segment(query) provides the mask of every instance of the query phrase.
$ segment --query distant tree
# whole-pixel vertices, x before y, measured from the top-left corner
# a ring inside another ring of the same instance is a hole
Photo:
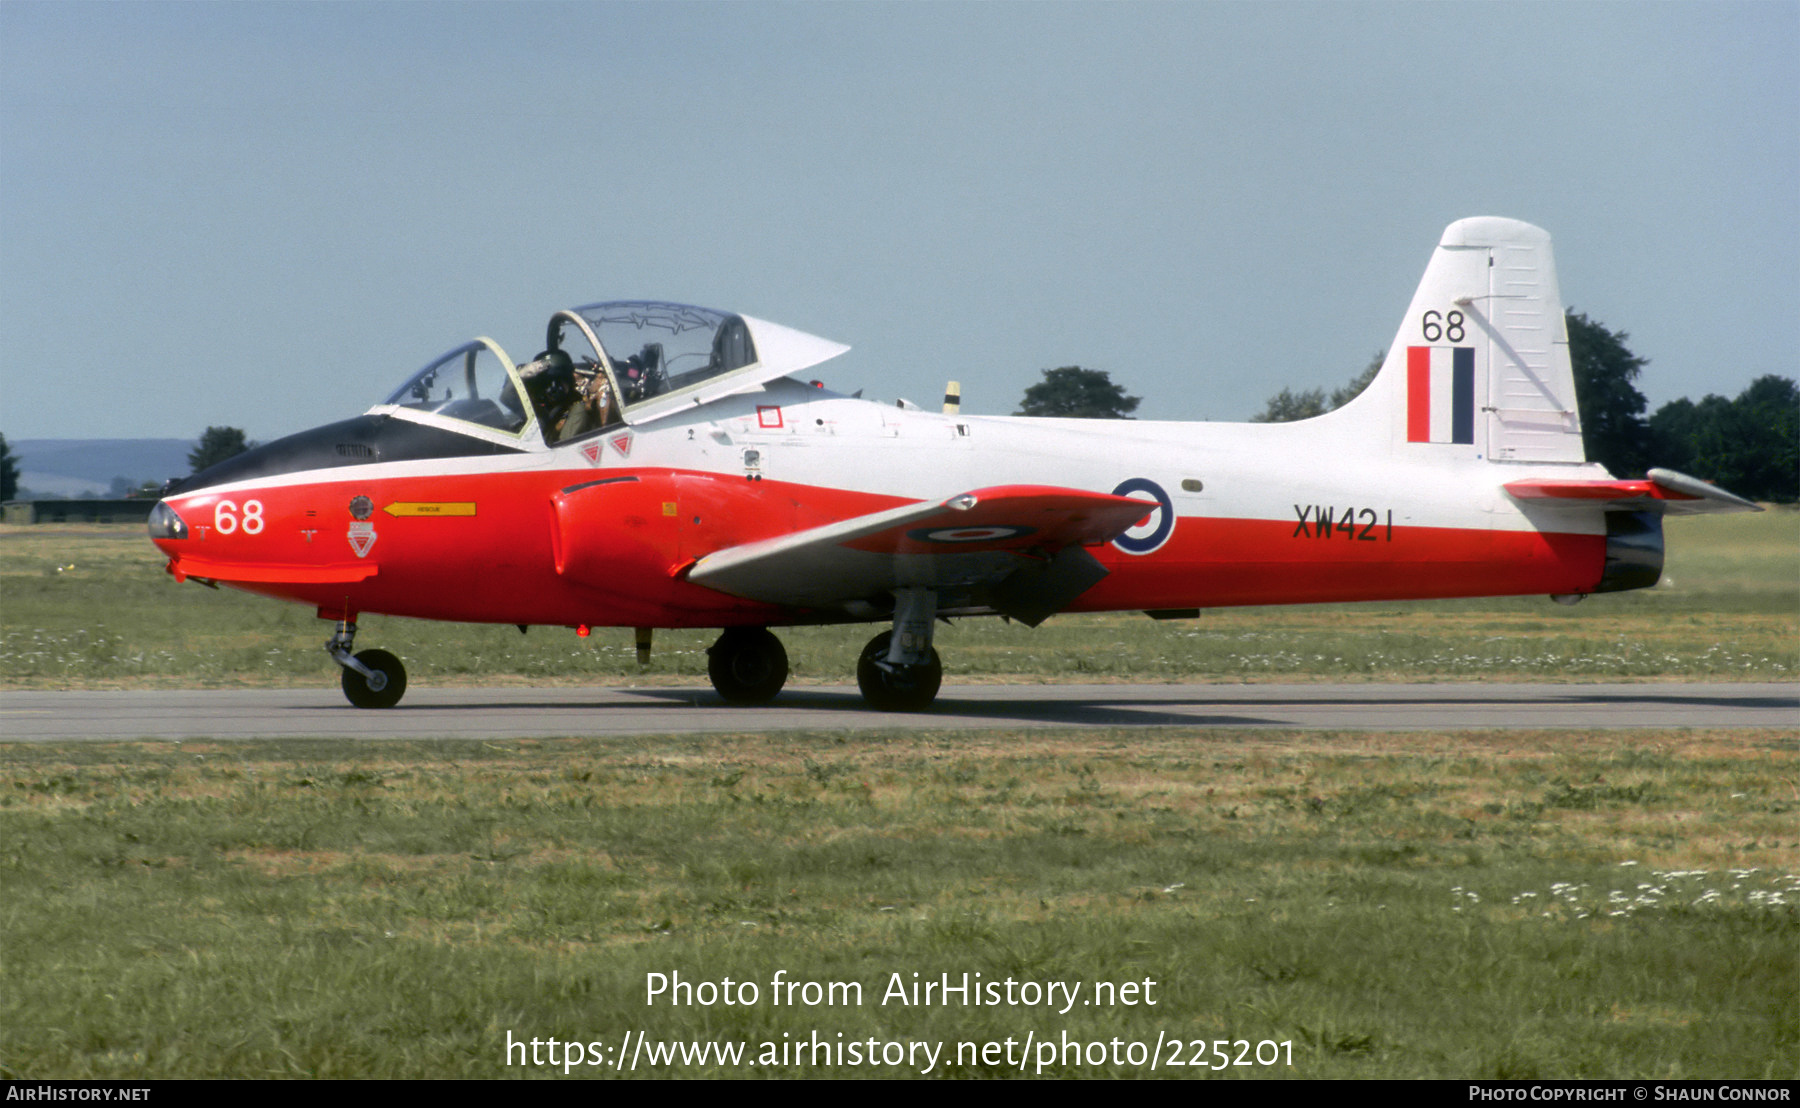
[[[1625,344],[1629,336],[1624,332],[1613,332],[1579,312],[1568,311],[1566,322],[1586,458],[1599,462],[1617,477],[1641,476],[1650,462],[1650,431],[1644,415],[1648,402],[1633,384],[1648,361],[1633,354]]]
[[[1267,401],[1263,411],[1251,417],[1251,422],[1268,423],[1292,422],[1322,415],[1327,411],[1325,395],[1323,389],[1314,389],[1296,393],[1285,387]]]
[[[0,500],[12,500],[18,495],[20,471],[16,459],[6,442],[4,435],[0,433]]]
[[[1341,407],[1362,393],[1378,374],[1385,359],[1385,352],[1377,352],[1363,370],[1342,387],[1335,390],[1327,397],[1323,389],[1314,389],[1296,393],[1286,387],[1268,400],[1263,411],[1251,417],[1251,422],[1268,423],[1290,422],[1313,417]]]
[[[1742,430],[1740,441],[1745,458],[1742,468],[1746,496],[1788,502],[1800,500],[1800,388],[1793,379],[1767,374],[1755,380],[1734,402]]]
[[[1365,391],[1378,374],[1385,360],[1386,355],[1385,351],[1377,351],[1362,371],[1343,387],[1333,391],[1329,399],[1330,409],[1334,410],[1343,406]]]
[[[197,473],[219,462],[246,451],[255,444],[246,440],[245,432],[238,428],[219,426],[209,426],[201,437],[196,447],[188,456],[192,472]]]
[[[1729,447],[1730,400],[1716,395],[1708,395],[1699,402],[1683,397],[1665,404],[1649,419],[1657,464],[1711,480],[1722,482],[1726,479],[1720,476]]]
[[[1791,379],[1769,374],[1756,380],[1734,400],[1710,394],[1697,403],[1685,398],[1663,404],[1649,420],[1658,463],[1713,482],[1750,499],[1792,502],[1800,498],[1800,387]]]
[[[1107,371],[1087,369],[1077,366],[1068,366],[1043,371],[1043,380],[1026,389],[1018,415],[1044,417],[1127,419],[1140,403],[1140,398],[1126,395],[1122,387],[1112,382]]]

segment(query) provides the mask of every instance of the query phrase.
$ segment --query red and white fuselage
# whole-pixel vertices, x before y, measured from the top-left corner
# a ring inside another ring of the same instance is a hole
[[[1524,594],[1571,596],[1655,583],[1663,512],[1751,507],[1709,485],[1663,471],[1621,482],[1585,459],[1549,236],[1514,220],[1469,219],[1447,228],[1379,374],[1356,400],[1324,416],[1285,425],[1079,420],[945,414],[845,396],[790,376],[844,348],[757,320],[665,304],[595,305],[553,317],[548,350],[521,370],[485,339],[445,356],[364,417],[267,446],[172,490],[151,529],[175,573],[315,606],[323,616],[351,623],[363,612],[503,624],[741,628],[852,620],[895,621],[894,668],[923,662],[932,614],[1006,613],[1033,623],[1055,611],[1143,610],[1158,613],[1222,606]],[[926,641],[898,644],[906,625]]]

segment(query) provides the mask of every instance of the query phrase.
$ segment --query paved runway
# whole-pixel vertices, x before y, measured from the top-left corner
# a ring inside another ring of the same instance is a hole
[[[748,731],[882,729],[990,729],[1014,727],[1173,727],[1410,730],[1752,727],[1800,729],[1800,683],[1722,684],[1461,684],[1153,685],[947,685],[931,712],[903,716],[869,711],[852,686],[818,686],[787,689],[771,707],[729,708],[708,688],[414,688],[396,710],[364,711],[350,707],[336,689],[144,691],[0,692],[0,739],[11,741],[338,736],[366,738],[478,738]]]

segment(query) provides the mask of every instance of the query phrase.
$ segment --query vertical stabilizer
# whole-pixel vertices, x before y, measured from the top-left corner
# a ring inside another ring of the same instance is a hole
[[[1447,453],[1496,461],[1579,463],[1585,461],[1564,317],[1549,235],[1535,226],[1505,218],[1479,217],[1457,221],[1446,228],[1376,381],[1357,407],[1384,404],[1391,416],[1391,448],[1400,456],[1443,457]]]

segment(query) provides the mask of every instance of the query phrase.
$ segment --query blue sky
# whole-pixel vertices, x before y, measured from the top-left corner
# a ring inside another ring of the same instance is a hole
[[[1279,387],[1337,387],[1389,342],[1443,225],[1464,215],[1511,215],[1552,231],[1564,296],[1652,361],[1639,384],[1652,401],[1737,391],[1764,372],[1794,376],[1800,321],[1800,4],[1057,3],[109,4],[6,0],[0,15],[0,426],[9,438],[195,436],[209,424],[239,425],[261,441],[364,410],[430,357],[478,333],[527,358],[552,310],[608,298],[667,298],[744,312],[853,344],[819,373],[832,387],[934,404],[949,377],[963,381],[966,412],[1009,412],[1043,368],[1074,363],[1103,369],[1141,398],[1140,418],[1246,419]]]

